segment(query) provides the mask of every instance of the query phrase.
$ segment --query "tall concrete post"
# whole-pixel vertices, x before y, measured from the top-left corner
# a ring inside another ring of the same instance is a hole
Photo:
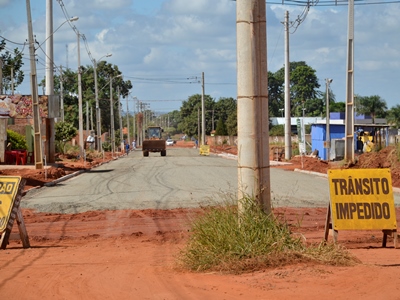
[[[46,38],[47,36],[46,45],[46,73],[45,82],[46,94],[49,98],[48,99],[48,104],[54,111],[54,107],[57,107],[55,103],[54,92],[54,70],[53,72],[54,65],[53,38],[53,0],[46,0]],[[49,116],[46,120],[46,128],[48,128],[48,132],[46,129],[46,160],[51,163],[55,163],[55,121],[54,116]]]
[[[41,123],[39,107],[38,92],[37,78],[36,69],[36,65],[35,48],[32,24],[30,4],[30,0],[26,0],[27,16],[28,32],[29,50],[30,58],[31,80],[31,90],[32,100],[33,118],[34,140],[34,153],[35,169],[43,169],[42,150],[42,143],[40,127]]]
[[[284,28],[285,26],[285,50],[284,48],[285,56],[285,76],[284,80],[285,84],[285,91],[284,96],[285,94],[284,100],[285,99],[284,105],[285,117],[285,159],[290,161],[292,154],[291,131],[291,110],[290,87],[290,76],[289,43],[289,13],[287,10],[285,13]]]
[[[354,0],[348,0],[348,40],[347,59],[346,82],[346,98],[345,121],[345,160],[349,162],[353,162],[355,149],[354,144]]]
[[[80,157],[83,158],[84,143],[83,128],[83,114],[82,93],[82,87],[81,80],[82,72],[80,62],[80,34],[81,33],[77,32],[77,37],[78,57],[78,111],[79,109],[78,116],[79,143],[80,151]]]
[[[247,196],[255,198],[266,213],[271,211],[270,175],[269,152],[269,132],[268,99],[267,56],[266,31],[266,7],[265,0],[237,0],[237,71],[238,93],[238,186],[239,210],[243,210],[240,200]]]
[[[202,124],[201,129],[202,127],[201,134],[201,145],[205,145],[205,136],[206,132],[205,119],[205,87],[204,76],[204,72],[202,72],[202,86],[201,105],[201,109],[202,107],[201,114],[201,118]],[[200,139],[200,136],[199,137]]]

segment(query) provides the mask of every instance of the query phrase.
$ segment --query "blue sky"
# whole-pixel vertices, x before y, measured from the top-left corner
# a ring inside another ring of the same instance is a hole
[[[150,104],[150,109],[164,113],[179,108],[183,100],[196,93],[201,93],[200,76],[205,73],[205,92],[217,100],[221,97],[236,97],[236,2],[228,0],[79,0],[53,0],[54,29],[66,20],[59,3],[64,5],[70,17],[79,15],[79,20],[73,23],[86,38],[93,58],[98,59],[109,53],[113,54],[107,61],[118,66],[125,78],[131,80],[134,85],[130,95]],[[387,103],[389,108],[400,103],[398,88],[400,81],[400,3],[355,6],[355,83],[354,92],[362,96],[380,95]],[[344,101],[346,93],[347,20],[348,16],[347,6],[321,6],[310,8],[305,20],[290,37],[290,61],[303,61],[316,70],[322,92],[325,88],[325,78],[333,78],[331,88],[338,101]],[[267,28],[268,70],[274,72],[284,66],[284,33],[282,24],[285,11],[289,10],[290,22],[303,12],[303,7],[267,3]],[[16,43],[22,43],[27,39],[26,0],[0,0],[0,35]],[[64,24],[54,35],[54,60],[56,65],[77,69],[77,36],[68,24]],[[45,39],[45,18],[46,0],[31,1],[34,34],[41,44]],[[28,47],[24,47],[26,58],[24,68],[26,81],[16,90],[24,94],[30,94]],[[37,49],[38,61],[37,67],[39,80],[44,78],[45,44],[43,50]],[[81,40],[81,65],[92,64]],[[23,46],[7,42],[8,49]],[[129,100],[130,110],[133,111],[133,100]]]

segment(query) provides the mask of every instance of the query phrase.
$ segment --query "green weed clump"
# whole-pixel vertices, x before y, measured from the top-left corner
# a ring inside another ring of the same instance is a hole
[[[293,236],[290,229],[284,222],[280,221],[272,215],[267,215],[253,199],[247,198],[241,201],[240,214],[237,206],[232,201],[219,206],[205,208],[205,213],[192,222],[191,234],[187,244],[178,257],[178,262],[183,268],[195,271],[219,271],[233,273],[240,273],[258,270],[268,267],[274,267],[301,262],[316,262],[333,265],[349,265],[355,263],[356,259],[346,250],[336,245],[322,243],[317,245],[307,246],[303,238]]]

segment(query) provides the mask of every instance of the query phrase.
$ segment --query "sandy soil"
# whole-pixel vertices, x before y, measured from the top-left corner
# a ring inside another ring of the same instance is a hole
[[[0,299],[210,299],[314,299],[326,297],[338,299],[400,299],[400,251],[393,248],[393,241],[390,237],[386,248],[382,248],[382,231],[339,231],[339,242],[351,251],[362,262],[353,267],[340,267],[309,264],[297,264],[240,275],[212,273],[193,273],[177,269],[176,257],[184,246],[187,238],[190,220],[202,211],[199,210],[178,209],[165,211],[156,210],[100,211],[77,214],[45,214],[27,210],[23,212],[32,248],[23,250],[15,226],[10,243],[6,250],[0,251]],[[323,239],[326,214],[326,208],[280,208],[273,212],[286,218],[294,233],[303,235],[307,242],[319,242]],[[308,158],[293,158],[293,165],[280,167],[289,171],[295,168],[326,172],[328,167],[344,167]],[[360,158],[359,163],[373,162],[378,167],[390,161],[392,176],[396,174],[397,163],[392,158],[394,152],[388,149],[380,156],[385,156],[379,166],[379,155],[371,154]],[[21,175],[32,181],[30,186],[41,185],[44,181],[41,174],[30,171],[21,171]],[[66,162],[60,169],[67,173],[88,167],[75,162]],[[392,178],[394,185],[398,186],[398,178]],[[234,153],[235,148],[222,149]],[[400,214],[397,210],[398,222]],[[194,145],[184,144],[189,147]]]

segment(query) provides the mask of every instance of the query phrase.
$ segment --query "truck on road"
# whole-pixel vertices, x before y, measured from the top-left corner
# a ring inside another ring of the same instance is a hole
[[[166,156],[166,140],[163,139],[162,136],[163,129],[161,127],[157,126],[149,126],[147,130],[146,131],[146,136],[143,142],[142,148],[143,156],[147,157],[148,155],[149,157],[149,152],[160,152],[161,156]]]

